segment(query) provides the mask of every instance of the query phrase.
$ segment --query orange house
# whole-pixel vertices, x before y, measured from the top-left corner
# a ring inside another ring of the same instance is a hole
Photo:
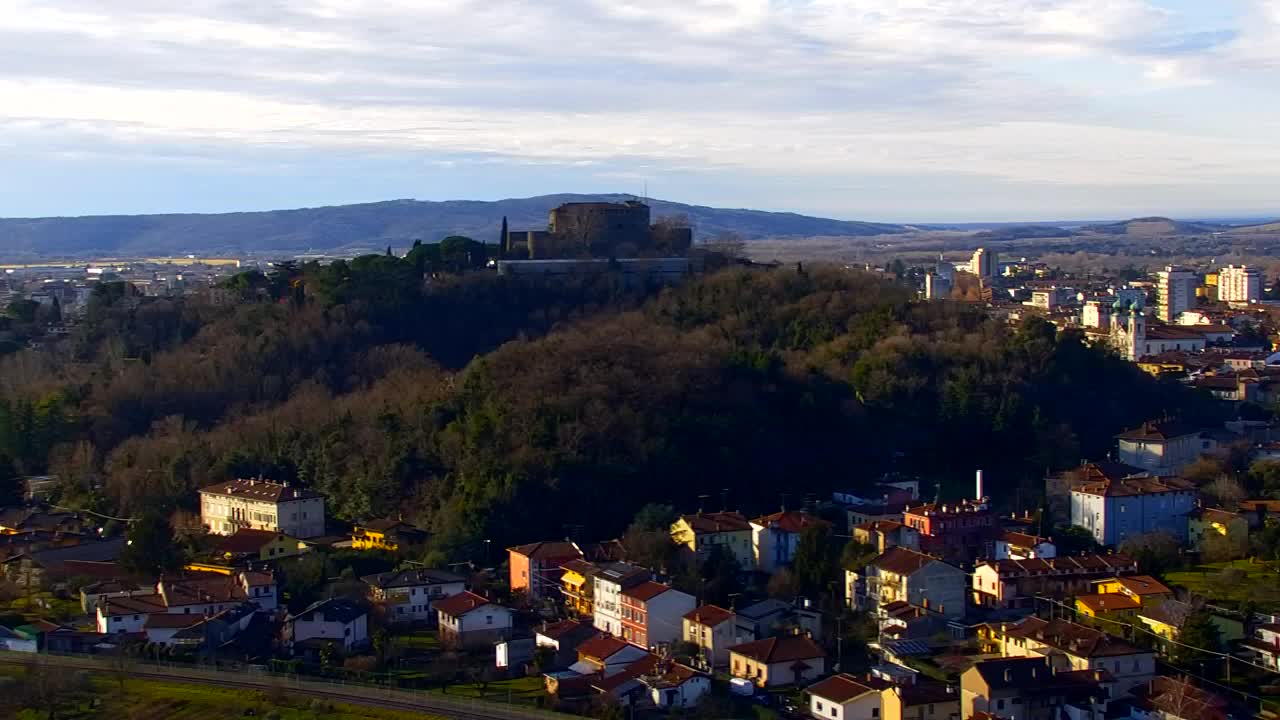
[[[560,567],[566,563],[583,558],[583,554],[575,543],[568,541],[551,541],[534,543],[508,548],[509,560],[510,588],[512,592],[524,592],[529,601],[536,601],[558,593],[560,581],[564,571]]]

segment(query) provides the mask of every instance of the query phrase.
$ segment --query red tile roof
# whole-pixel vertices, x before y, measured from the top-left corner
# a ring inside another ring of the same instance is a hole
[[[930,563],[939,561],[937,558],[899,546],[891,548],[873,560],[871,564],[880,569],[900,575],[909,575],[919,570]]]
[[[1095,613],[1102,613],[1118,611],[1139,609],[1140,603],[1126,595],[1117,593],[1109,594],[1094,594],[1077,596],[1076,601]]]
[[[590,622],[585,620],[563,620],[558,622],[548,624],[536,632],[538,634],[551,639],[558,639],[576,631],[580,631],[585,627],[590,625]]]
[[[477,594],[467,591],[432,602],[432,607],[436,610],[451,617],[458,617],[484,606],[491,604],[489,600]]]
[[[231,535],[219,539],[216,544],[217,548],[223,553],[236,554],[249,554],[259,552],[263,546],[275,541],[279,537],[283,537],[283,534],[272,531],[242,528]]]
[[[578,646],[577,651],[580,658],[588,658],[600,661],[605,661],[620,651],[631,646],[619,638],[602,633],[584,642]]]
[[[1154,595],[1173,594],[1170,589],[1152,576],[1146,575],[1140,575],[1117,578],[1113,580],[1132,593],[1140,596],[1147,595]]]
[[[183,629],[204,621],[203,615],[164,613],[154,613],[149,615],[144,627],[148,629]]]
[[[305,488],[292,487],[271,482],[251,479],[239,479],[213,485],[200,489],[199,493],[221,495],[235,497],[241,497],[261,501],[275,503],[322,497],[317,493]]]
[[[670,586],[653,581],[648,581],[622,591],[622,595],[641,602],[646,602],[670,590]]]
[[[683,520],[689,525],[695,534],[706,534],[726,532],[750,531],[750,522],[739,512],[727,512],[701,513],[681,516]]]
[[[764,527],[772,527],[793,533],[800,533],[809,527],[820,526],[830,526],[829,522],[809,513],[801,511],[782,511],[774,514],[754,518],[751,523]]]
[[[852,676],[845,674],[838,674],[805,688],[807,693],[816,697],[838,704],[843,704],[861,696],[878,691],[860,682]]]
[[[822,658],[826,657],[824,651],[807,636],[799,635],[788,635],[781,637],[773,637],[736,646],[729,649],[732,653],[768,664]]]
[[[569,559],[582,558],[583,554],[576,544],[569,541],[544,541],[508,548],[509,552],[524,556],[530,559],[539,560],[554,560],[566,563]]]
[[[714,627],[719,625],[734,618],[734,613],[730,611],[714,605],[704,605],[684,615],[684,619],[702,625],[709,627]]]

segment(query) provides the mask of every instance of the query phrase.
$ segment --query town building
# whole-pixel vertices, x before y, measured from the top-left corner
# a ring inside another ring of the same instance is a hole
[[[1196,297],[1196,275],[1188,270],[1173,266],[1169,266],[1157,273],[1157,299],[1158,317],[1166,323],[1174,323],[1182,312],[1192,308]]]
[[[1245,304],[1257,303],[1262,301],[1264,294],[1265,277],[1261,267],[1249,265],[1229,265],[1220,270],[1218,276],[1218,299],[1223,302]]]
[[[921,551],[950,559],[967,561],[984,555],[992,540],[999,532],[997,519],[984,499],[929,503],[908,508],[903,515],[903,523],[919,532],[919,546]]]
[[[819,640],[822,636],[822,615],[807,600],[802,598],[790,603],[774,598],[769,598],[735,610],[735,636],[740,643],[763,638],[783,630],[798,632]]]
[[[308,489],[254,479],[238,479],[209,486],[200,490],[201,506],[201,521],[211,534],[230,535],[242,528],[271,531],[303,539],[325,535],[325,518],[324,497]]]
[[[1134,720],[1229,720],[1238,716],[1227,699],[1218,694],[1192,684],[1188,678],[1157,676],[1146,687],[1134,688],[1130,716]]]
[[[1188,619],[1194,614],[1197,608],[1191,604],[1174,599],[1166,599],[1158,603],[1149,603],[1139,609],[1136,613],[1137,620],[1164,641],[1176,641]],[[1246,640],[1245,625],[1242,615],[1236,616],[1220,611],[1211,611],[1203,607],[1210,621],[1219,632],[1219,638],[1224,644]]]
[[[1196,507],[1197,493],[1192,483],[1175,477],[1130,477],[1117,480],[1106,479],[1100,482],[1079,482],[1071,490],[1071,524],[1086,528],[1100,545],[1114,546],[1133,536],[1157,531],[1166,532],[1181,540],[1186,540],[1188,527],[1187,517]]]
[[[316,602],[297,614],[288,616],[285,622],[285,637],[295,653],[300,649],[296,646],[309,644],[315,646],[330,644],[344,652],[361,649],[369,644],[367,610],[359,604],[343,598],[334,598]]]
[[[873,560],[863,573],[846,571],[847,596],[850,607],[861,607],[874,612],[891,603],[902,602],[948,618],[964,616],[968,582],[962,570],[935,557],[901,547],[894,547]]]
[[[565,620],[554,623],[544,623],[535,632],[535,646],[539,648],[548,648],[553,654],[551,661],[542,668],[544,672],[566,669],[578,659],[578,647],[599,633],[588,620]]]
[[[163,577],[153,586],[140,593],[111,593],[98,596],[95,603],[96,631],[105,634],[142,632],[152,614],[177,614],[201,616],[210,616],[248,602],[253,603],[258,610],[268,613],[277,609],[279,598],[276,582],[273,573],[249,571],[240,571],[229,574],[199,572],[185,576]]]
[[[728,648],[740,643],[736,640],[735,615],[732,611],[713,605],[704,605],[688,613],[682,618],[683,640],[698,648],[698,656],[695,664],[704,669],[711,669],[728,667],[729,661]]]
[[[696,600],[693,596],[674,589],[668,585],[652,581],[648,581],[622,590],[620,594],[622,631],[622,638],[641,647],[652,648],[679,640],[683,631],[683,617],[697,606]]]
[[[352,548],[356,550],[380,550],[394,552],[411,547],[419,546],[426,542],[429,536],[427,532],[397,518],[387,518],[372,521],[354,526],[351,537]]]
[[[1198,553],[1204,553],[1207,549],[1211,552],[1221,552],[1233,559],[1247,554],[1249,546],[1249,521],[1242,514],[1215,508],[1200,507],[1188,514],[1188,539],[1191,549]]]
[[[753,534],[750,522],[739,512],[722,512],[706,513],[701,512],[682,516],[670,527],[673,541],[692,556],[695,562],[700,565],[712,552],[719,551],[734,559],[742,570],[751,569],[754,565]]]
[[[1045,481],[1045,499],[1048,511],[1047,522],[1052,526],[1069,526],[1071,522],[1071,489],[1078,484],[1096,485],[1106,482],[1114,482],[1133,477],[1145,477],[1151,474],[1145,469],[1114,462],[1103,461],[1086,463],[1078,467],[1047,477]]]
[[[953,280],[933,272],[926,274],[925,281],[924,296],[926,300],[942,300],[950,298],[953,288]]]
[[[649,581],[651,577],[651,571],[624,563],[606,563],[600,565],[593,582],[593,619],[596,628],[609,634],[620,637],[623,635],[623,610],[622,595],[623,591]]]
[[[828,522],[807,512],[785,510],[780,512],[753,519],[750,524],[753,535],[753,556],[756,568],[762,572],[771,574],[792,563],[802,533],[809,528],[819,526],[831,526]]]
[[[1280,673],[1280,624],[1270,623],[1259,625],[1254,631],[1254,636],[1245,640],[1241,644],[1243,649],[1257,662],[1275,673]]]
[[[992,558],[996,560],[1017,560],[1050,559],[1055,558],[1057,554],[1056,546],[1047,538],[1020,532],[1006,531],[994,542]]]
[[[1134,600],[1140,607],[1152,607],[1160,604],[1166,600],[1174,598],[1172,590],[1150,575],[1131,575],[1133,576],[1117,577],[1095,581],[1095,593],[1100,595],[1119,594]]]
[[[462,593],[465,589],[465,579],[460,576],[440,570],[426,569],[417,569],[386,572],[363,577],[362,581],[368,585],[370,599],[386,606],[388,623],[434,622],[437,618],[433,603],[441,599]]]
[[[1018,658],[981,661],[965,671],[961,677],[961,715],[965,718],[999,718],[1003,720],[1055,720],[1074,717],[1105,717],[1111,683],[1108,676],[1087,670],[1072,671],[1055,667],[1051,659],[1040,657],[1023,657]]]
[[[979,248],[974,251],[969,264],[969,273],[988,280],[996,278],[999,274],[998,254],[994,251],[983,248]]]
[[[283,558],[296,556],[309,551],[309,546],[299,538],[275,531],[246,528],[239,528],[232,534],[214,540],[215,551],[221,553],[228,561],[272,561]]]
[[[490,646],[497,642],[510,639],[513,627],[513,613],[509,609],[493,603],[481,596],[469,591],[463,592],[437,600],[432,603],[437,613],[438,630],[441,642],[449,647],[470,648]]]
[[[878,552],[883,553],[894,547],[902,547],[913,550],[920,550],[920,535],[919,531],[900,522],[885,520],[864,523],[853,527],[852,534],[855,541],[862,544],[875,547]]]
[[[1003,624],[992,628],[993,639],[1003,657],[1050,657],[1059,671],[1106,671],[1114,681],[1115,692],[1124,693],[1135,687],[1149,682],[1155,675],[1155,655],[1153,651],[1138,648],[1119,638],[1103,631],[1061,619],[1048,621],[1032,616],[1014,624]]]
[[[1075,607],[1077,616],[1083,623],[1096,626],[1097,621],[1102,620],[1109,621],[1130,622],[1136,615],[1142,604],[1126,595],[1118,593],[1080,595],[1076,597]]]
[[[657,709],[666,711],[691,709],[696,707],[703,697],[711,691],[712,682],[710,677],[694,669],[678,663],[662,663],[657,666],[652,674],[641,675],[640,680],[648,692],[648,701]]]
[[[881,720],[961,720],[961,705],[960,692],[953,688],[940,682],[924,680],[914,680],[907,684],[895,683],[881,690]]]
[[[1104,555],[1062,556],[1046,559],[983,561],[976,566],[972,576],[973,601],[976,606],[990,608],[1032,608],[1036,597],[1066,599],[1078,594],[1091,592],[1094,581],[1126,573],[1136,573],[1139,567],[1134,559],[1119,554]]]
[[[591,618],[594,613],[594,588],[595,578],[600,568],[594,563],[576,558],[560,566],[562,571],[560,592],[566,608],[573,616]]]
[[[834,675],[806,688],[805,694],[809,696],[811,716],[816,719],[845,720],[866,720],[880,717],[881,703],[881,691],[849,674]]]
[[[526,600],[533,603],[558,594],[563,573],[562,566],[569,561],[580,559],[584,556],[576,543],[565,541],[539,542],[508,548],[510,589],[514,593],[524,593]]]
[[[805,685],[826,674],[826,655],[820,647],[807,636],[795,634],[763,639],[729,648],[732,677],[749,679],[759,687],[768,689],[793,685]]]

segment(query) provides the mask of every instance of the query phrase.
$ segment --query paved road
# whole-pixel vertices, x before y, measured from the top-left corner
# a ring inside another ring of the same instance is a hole
[[[281,675],[220,671],[194,667],[155,665],[133,662],[122,665],[113,660],[81,656],[55,656],[0,652],[0,663],[25,665],[33,660],[65,668],[112,674],[124,671],[130,677],[255,690],[282,690],[291,695],[302,695],[309,698],[322,698],[336,702],[423,713],[458,720],[554,720],[568,717],[551,712],[505,706],[494,702],[453,699],[438,695],[359,685],[339,684]]]

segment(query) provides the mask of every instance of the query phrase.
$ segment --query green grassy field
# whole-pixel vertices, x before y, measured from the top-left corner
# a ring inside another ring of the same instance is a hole
[[[81,720],[182,718],[186,720],[228,720],[245,717],[252,710],[252,717],[285,720],[430,720],[438,717],[416,712],[404,712],[321,701],[313,704],[311,699],[282,690],[279,694],[228,689],[209,686],[146,680],[126,680],[123,686],[111,679],[94,678],[92,693],[84,693],[75,707],[64,706],[57,716],[63,720]],[[43,720],[49,716],[47,710],[28,707],[15,711],[18,720]]]
[[[477,683],[465,683],[449,685],[447,692],[436,688],[430,692],[437,694],[445,694],[451,697],[467,699],[483,699],[500,703],[510,700],[512,704],[536,705],[538,700],[545,695],[543,680],[539,675],[518,678],[493,681],[484,686]]]
[[[1214,603],[1227,605],[1240,606],[1247,602],[1253,602],[1260,611],[1273,613],[1280,612],[1280,574],[1271,566],[1246,560],[1200,565],[1190,570],[1167,573],[1164,579],[1168,584],[1178,586],[1204,597]],[[1243,575],[1238,582],[1227,582],[1222,571],[1229,568],[1240,571]]]

